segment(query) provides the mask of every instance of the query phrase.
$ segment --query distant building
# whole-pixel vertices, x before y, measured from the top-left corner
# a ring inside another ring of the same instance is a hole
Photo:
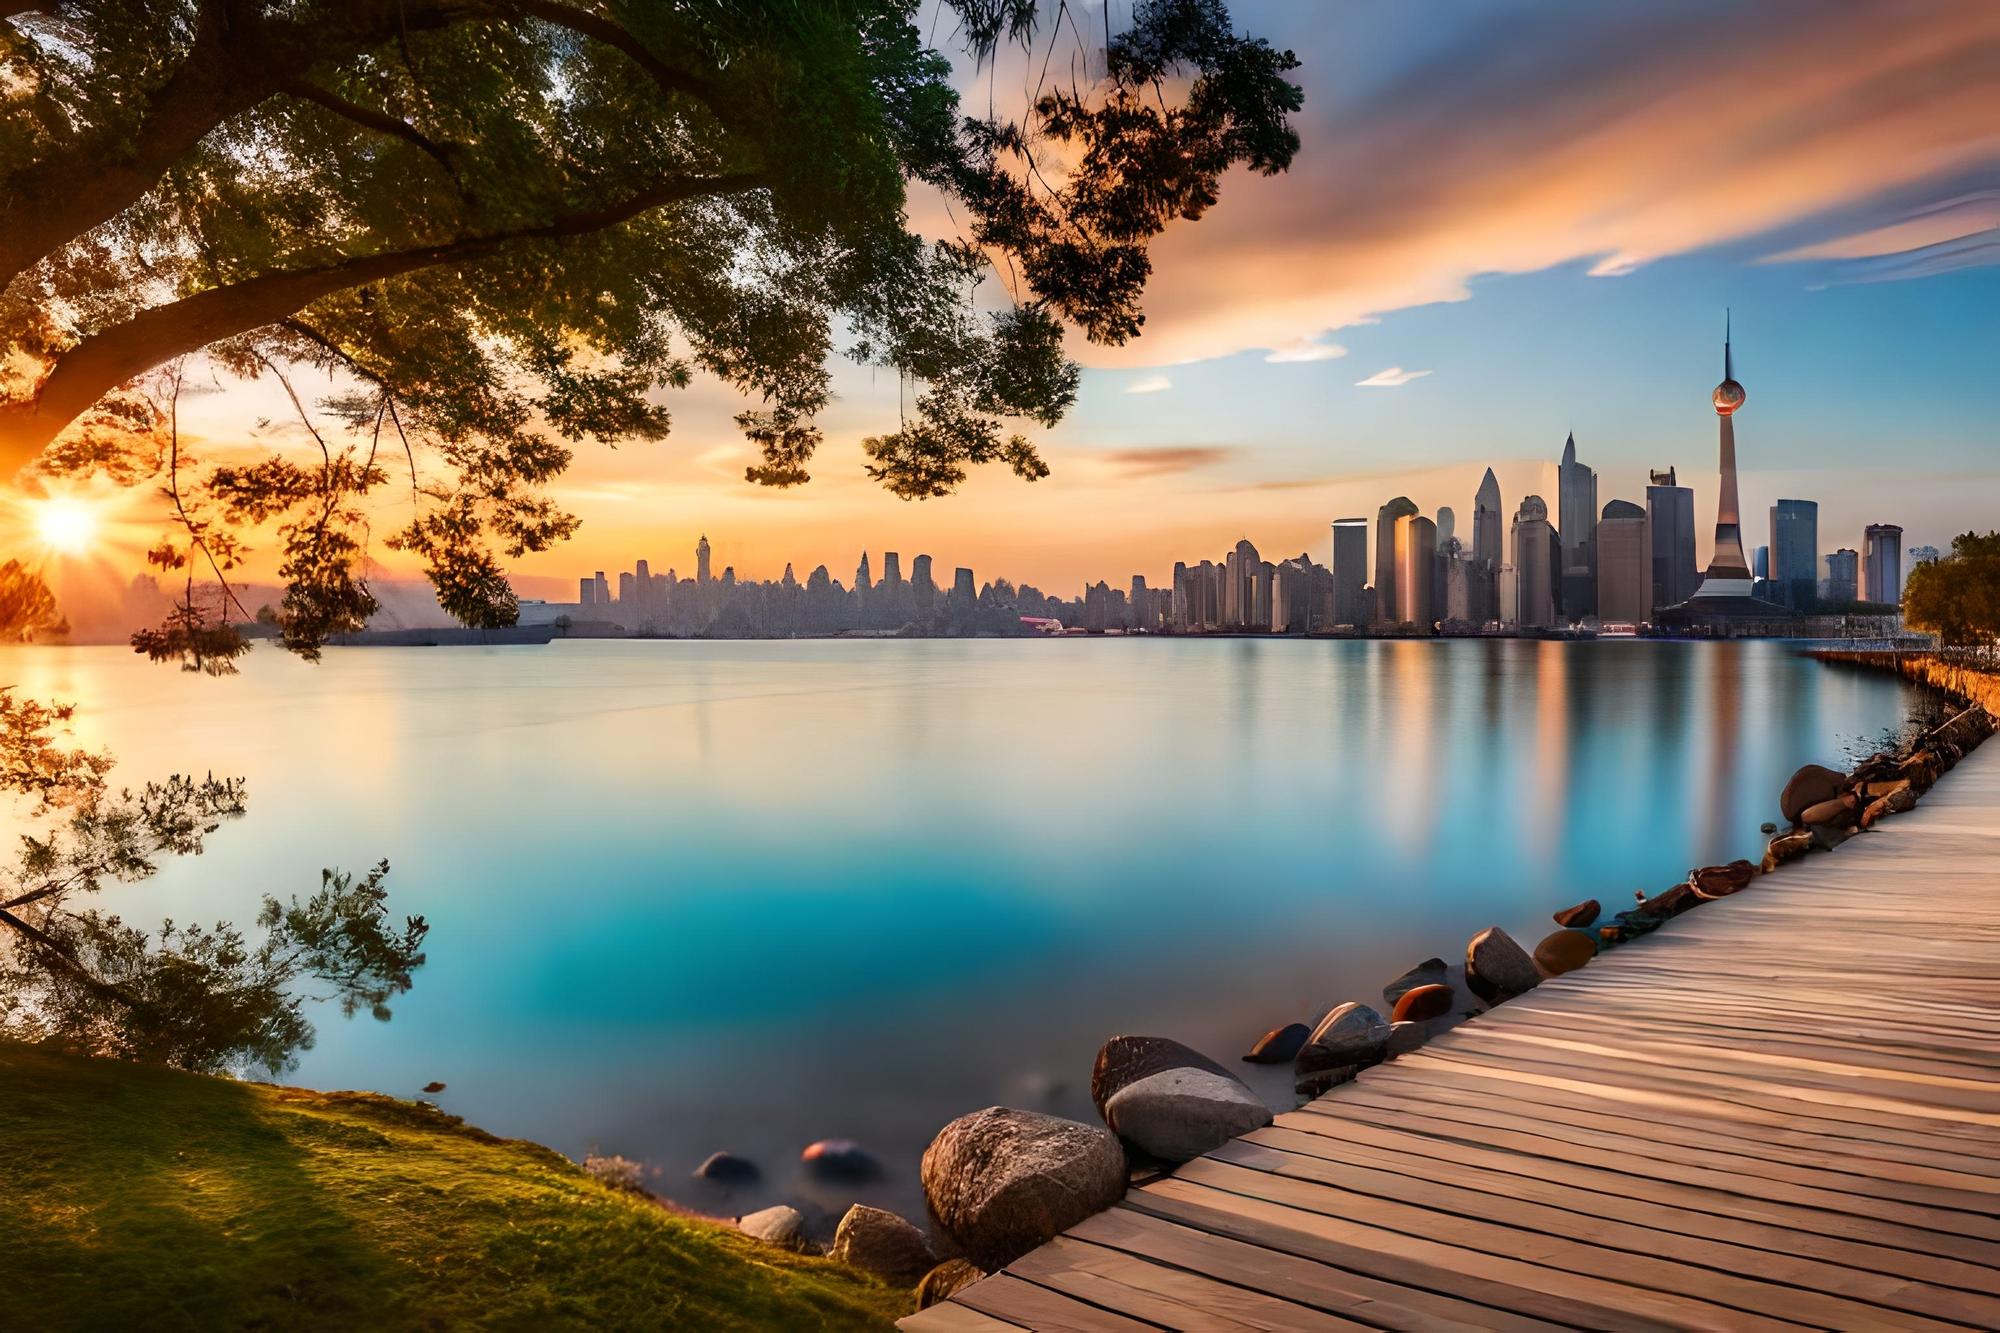
[[[1455,541],[1455,512],[1450,506],[1442,506],[1437,512],[1434,522],[1437,535],[1437,549],[1443,551]]]
[[[1560,555],[1556,531],[1548,520],[1546,503],[1539,495],[1524,496],[1512,525],[1512,539],[1516,610],[1515,623],[1525,628],[1548,628],[1557,625],[1556,590]]]
[[[1730,333],[1726,315],[1724,378],[1712,392],[1711,400],[1719,421],[1719,480],[1716,529],[1711,561],[1696,596],[1716,606],[1718,599],[1742,599],[1752,597],[1753,579],[1743,548],[1740,523],[1736,451],[1733,417],[1747,399],[1743,386],[1734,379]]]
[[[1363,627],[1369,622],[1364,612],[1364,595],[1368,579],[1368,521],[1364,518],[1348,518],[1335,521],[1332,527],[1333,546],[1331,571],[1334,584],[1334,623]]]
[[[1842,548],[1825,556],[1826,578],[1822,596],[1825,601],[1835,604],[1851,603],[1859,600],[1859,552],[1849,548]]]
[[[1768,580],[1770,576],[1769,571],[1769,546],[1760,545],[1754,548],[1752,563],[1753,577],[1758,580]]]
[[[1817,503],[1809,500],[1779,499],[1769,508],[1770,537],[1767,573],[1775,600],[1796,610],[1811,610],[1816,599],[1818,570],[1820,563],[1817,535]]]
[[[1870,603],[1892,605],[1900,603],[1902,584],[1901,559],[1902,527],[1891,524],[1876,524],[1865,527],[1862,555],[1862,599]]]
[[[871,579],[869,557],[865,550],[861,556],[857,571],[854,585],[856,592],[864,595],[870,592],[873,587]]]
[[[584,607],[594,606],[596,599],[596,580],[591,577],[581,577],[579,581],[579,606]]]
[[[1652,587],[1650,547],[1647,511],[1635,503],[1615,499],[1604,505],[1597,528],[1598,579],[1596,589],[1597,615],[1602,622],[1639,624],[1652,620]]]
[[[935,607],[936,591],[932,570],[932,558],[926,554],[919,554],[913,561],[911,585],[915,610],[921,615],[926,615]]]
[[[883,576],[881,581],[883,588],[892,592],[901,588],[902,582],[899,562],[900,558],[898,552],[885,552],[883,563]]]
[[[1400,495],[1380,507],[1376,521],[1375,580],[1376,614],[1378,623],[1395,624],[1400,605],[1396,589],[1395,526],[1401,518],[1418,515],[1418,508],[1406,497]]]
[[[1507,562],[1501,493],[1494,473],[1490,467],[1485,472],[1474,501],[1471,564],[1467,572],[1468,583],[1469,619],[1477,624],[1501,618],[1498,577],[1501,566]]]
[[[1403,515],[1397,519],[1393,529],[1395,563],[1394,578],[1396,609],[1394,616],[1395,623],[1412,625],[1422,632],[1431,632],[1438,618],[1436,592],[1436,524],[1422,515]]]
[[[1598,519],[1597,478],[1593,470],[1577,461],[1573,432],[1566,441],[1558,473],[1559,495],[1559,538],[1561,555],[1560,610],[1562,620],[1577,622],[1595,613],[1597,552],[1596,529]]]
[[[1651,563],[1651,604],[1656,608],[1679,605],[1695,595],[1701,578],[1696,563],[1694,495],[1692,489],[1678,485],[1674,468],[1663,472],[1652,472],[1647,494]]]
[[[696,550],[696,582],[705,585],[711,581],[711,548],[705,534],[699,538]]]

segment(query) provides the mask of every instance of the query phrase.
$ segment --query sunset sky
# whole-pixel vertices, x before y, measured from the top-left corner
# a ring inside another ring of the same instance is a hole
[[[865,480],[858,440],[896,423],[896,379],[844,364],[811,484],[778,493],[742,481],[750,452],[729,421],[740,401],[711,383],[677,396],[674,435],[663,444],[583,449],[558,493],[585,521],[576,541],[518,567],[524,595],[574,597],[577,574],[628,569],[636,556],[689,573],[698,534],[747,578],[826,565],[845,582],[863,550],[932,554],[942,581],[956,564],[1070,593],[1089,578],[1165,580],[1175,559],[1214,557],[1246,534],[1269,556],[1328,553],[1328,524],[1399,493],[1467,515],[1481,468],[1495,464],[1509,512],[1528,488],[1553,495],[1553,466],[1567,431],[1601,476],[1599,497],[1642,499],[1646,468],[1677,466],[1712,522],[1716,424],[1707,397],[1720,372],[1723,308],[1734,308],[1737,372],[1750,397],[1738,424],[1748,542],[1760,543],[1765,507],[1778,495],[1820,500],[1822,549],[1859,545],[1864,522],[1901,522],[1915,545],[2000,517],[2000,3],[1701,5],[1290,3],[1235,1],[1237,23],[1299,53],[1306,96],[1300,157],[1287,176],[1230,178],[1217,209],[1157,244],[1145,336],[1121,350],[1074,346],[1086,369],[1077,409],[1040,441],[1055,475],[1032,486],[994,470],[945,501],[901,502]],[[225,439],[271,408],[254,386],[209,396],[191,407],[192,429]],[[918,199],[911,213],[925,228],[950,226]]]

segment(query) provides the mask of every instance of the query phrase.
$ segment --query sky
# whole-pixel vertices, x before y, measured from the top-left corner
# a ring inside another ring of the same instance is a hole
[[[1216,558],[1245,535],[1268,557],[1330,554],[1329,524],[1406,493],[1427,511],[1451,504],[1466,523],[1481,471],[1494,466],[1509,513],[1530,489],[1550,497],[1565,435],[1600,474],[1599,499],[1642,499],[1647,469],[1676,466],[1704,525],[1713,519],[1716,429],[1708,395],[1720,374],[1724,308],[1733,310],[1736,372],[1749,397],[1736,421],[1747,544],[1759,545],[1765,508],[1779,496],[1819,500],[1821,550],[1858,545],[1864,523],[1901,523],[1911,546],[2000,522],[2000,5],[1987,0],[1653,5],[1462,0],[1446,8],[1360,0],[1335,5],[1234,1],[1236,24],[1298,53],[1306,98],[1293,170],[1271,179],[1232,175],[1215,209],[1157,241],[1143,337],[1118,350],[1072,345],[1084,371],[1077,407],[1057,429],[1033,432],[1054,474],[1033,485],[990,469],[944,500],[901,502],[864,478],[859,440],[896,424],[896,377],[843,363],[811,484],[779,493],[743,481],[751,451],[730,422],[742,403],[713,382],[673,396],[674,433],[662,443],[583,448],[556,493],[584,522],[573,542],[516,566],[523,595],[573,598],[579,574],[629,569],[635,557],[688,574],[699,535],[744,578],[827,567],[849,581],[862,552],[931,553],[942,581],[956,565],[1072,594],[1089,580],[1165,582],[1176,559]],[[231,389],[198,402],[192,429],[224,434],[257,410],[257,390]],[[941,231],[950,225],[918,198],[914,223]]]

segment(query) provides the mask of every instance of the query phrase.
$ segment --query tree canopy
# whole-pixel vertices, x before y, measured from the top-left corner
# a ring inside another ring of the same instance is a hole
[[[835,354],[894,370],[915,390],[901,421],[864,441],[867,473],[905,499],[946,495],[977,465],[1000,462],[1031,481],[1048,471],[1024,430],[1058,422],[1077,391],[1065,330],[1112,345],[1139,334],[1151,243],[1172,221],[1201,218],[1230,168],[1281,172],[1296,153],[1294,56],[1234,30],[1222,0],[1136,0],[1126,24],[1090,34],[1066,0],[682,0],[0,0],[0,464],[162,485],[173,516],[153,563],[189,581],[182,609],[137,645],[153,655],[226,670],[230,608],[196,601],[196,573],[226,585],[250,529],[273,526],[289,591],[278,611],[287,646],[306,653],[369,616],[362,497],[407,486],[411,516],[390,541],[420,557],[445,608],[469,624],[511,624],[516,612],[502,562],[563,540],[577,523],[545,494],[579,444],[659,440],[671,425],[667,394],[704,371],[745,394],[739,426],[758,451],[746,480],[780,488],[808,481]],[[348,388],[327,403],[343,428],[323,433],[292,394],[317,450],[199,468],[175,427],[185,357],[200,351],[230,374],[288,378],[300,366],[337,372]],[[953,82],[952,48],[988,75],[1009,51],[1038,77],[1016,113],[967,113]],[[957,234],[927,242],[910,223],[912,189],[943,202]]]
[[[1971,531],[1954,538],[1950,553],[1938,560],[1919,563],[1911,570],[1905,589],[1903,607],[1906,624],[1939,635],[1947,647],[1978,647],[1990,649],[2000,642],[2000,530],[1982,535]]]

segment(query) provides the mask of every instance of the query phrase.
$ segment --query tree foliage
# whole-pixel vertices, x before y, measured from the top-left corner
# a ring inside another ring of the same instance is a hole
[[[412,513],[393,541],[422,559],[445,607],[471,625],[514,619],[502,562],[562,541],[576,525],[545,493],[579,444],[653,442],[671,425],[664,397],[703,370],[751,400],[737,421],[759,454],[746,479],[779,488],[809,480],[835,351],[895,371],[914,391],[899,424],[864,441],[867,473],[905,499],[941,496],[989,462],[1033,480],[1047,471],[1024,428],[1059,421],[1077,392],[1064,329],[1113,345],[1140,333],[1149,243],[1173,222],[1202,216],[1231,168],[1281,172],[1296,152],[1294,56],[1233,30],[1222,0],[1137,0],[1126,28],[1088,37],[1066,0],[690,0],[3,0],[0,10],[0,465],[166,478],[178,525],[157,563],[222,581],[249,525],[276,524],[288,593],[279,612],[287,646],[304,653],[366,617],[364,497],[407,485]],[[168,442],[180,358],[196,352],[242,377],[328,371],[348,385],[331,402],[348,438],[324,439],[299,408],[318,463],[283,458],[201,472]],[[987,75],[1009,50],[1040,76],[1018,115],[962,108],[948,54],[925,35],[939,21]],[[141,650],[227,670],[227,644],[204,637],[232,611],[189,599]],[[913,186],[944,202],[958,235],[926,242],[906,215]]]
[[[1937,560],[1920,563],[1911,570],[1904,593],[1903,610],[1905,620],[1911,627],[1939,634],[1947,647],[1992,647],[2000,642],[2000,530],[1982,535],[1972,531],[1955,537],[1949,554]]]
[[[134,791],[107,786],[108,759],[67,746],[57,733],[71,711],[24,700],[0,689],[0,788],[26,803],[38,830],[24,835],[13,865],[0,875],[0,1032],[93,1053],[168,1064],[204,1072],[257,1067],[276,1073],[289,1068],[314,1036],[305,1008],[312,999],[337,1000],[346,1016],[365,1010],[386,1021],[389,1000],[410,989],[428,927],[420,916],[395,925],[387,915],[386,861],[361,878],[325,870],[318,891],[302,899],[263,898],[254,941],[234,925],[164,922],[157,931],[146,931],[93,905],[105,890],[150,878],[164,857],[201,854],[205,838],[246,808],[241,780],[175,776]]]

